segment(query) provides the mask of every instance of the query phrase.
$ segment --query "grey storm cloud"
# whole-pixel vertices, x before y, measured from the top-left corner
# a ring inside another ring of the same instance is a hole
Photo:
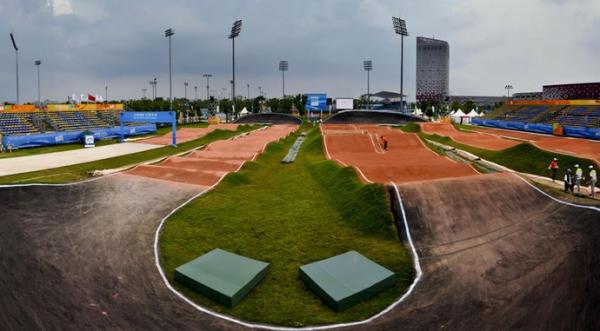
[[[227,95],[231,73],[231,41],[226,38],[232,23],[235,19],[244,19],[243,31],[236,41],[237,91],[246,95],[246,83],[251,85],[251,95],[257,95],[259,85],[270,96],[281,96],[281,78],[276,66],[281,59],[289,60],[290,70],[286,76],[286,88],[289,93],[324,92],[333,96],[355,97],[366,91],[366,77],[362,69],[362,60],[373,59],[372,90],[399,90],[400,52],[399,38],[393,33],[391,16],[400,16],[406,19],[411,36],[405,41],[405,87],[410,99],[414,98],[416,36],[430,36],[449,41],[451,49],[451,90],[453,94],[484,95],[501,95],[506,82],[514,85],[517,91],[539,90],[543,84],[564,82],[597,81],[600,74],[598,59],[600,30],[600,0],[509,0],[501,2],[490,0],[401,1],[397,0],[233,0],[209,1],[175,0],[171,1],[81,0],[1,0],[0,6],[0,78],[0,101],[15,100],[14,53],[8,34],[14,31],[20,48],[21,99],[28,101],[36,99],[36,72],[32,61],[42,59],[42,93],[45,98],[63,101],[71,93],[103,93],[105,84],[109,86],[109,98],[137,98],[152,78],[158,77],[159,96],[168,94],[167,42],[162,32],[168,27],[176,30],[173,42],[175,96],[183,96],[183,81],[199,87],[199,96],[205,96],[204,72],[214,74],[210,89],[217,95]]]

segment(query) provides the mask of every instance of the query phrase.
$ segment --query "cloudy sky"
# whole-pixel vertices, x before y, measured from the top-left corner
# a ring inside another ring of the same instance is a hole
[[[451,93],[457,95],[501,95],[507,82],[515,86],[515,92],[541,90],[542,84],[600,81],[600,0],[429,0],[419,1],[397,0],[121,0],[0,0],[0,102],[15,100],[15,57],[8,33],[14,32],[20,49],[21,100],[31,101],[37,98],[35,60],[42,60],[42,97],[61,101],[73,93],[104,93],[104,86],[109,85],[109,98],[139,98],[151,79],[158,77],[158,96],[168,95],[168,50],[163,31],[171,26],[176,32],[173,41],[174,63],[174,95],[183,97],[185,80],[191,84],[187,96],[194,96],[193,86],[197,86],[200,97],[206,94],[202,73],[212,73],[211,94],[224,96],[231,74],[231,44],[227,37],[233,20],[243,19],[243,30],[236,42],[237,85],[239,94],[246,94],[246,83],[251,85],[250,95],[258,95],[258,85],[270,96],[281,96],[281,77],[277,69],[279,59],[289,60],[290,69],[286,76],[286,93],[325,92],[334,97],[355,97],[366,91],[366,76],[362,69],[362,60],[373,59],[372,91],[399,90],[400,54],[399,38],[393,33],[391,16],[400,16],[406,19],[411,36],[405,42],[405,87],[410,99],[414,99],[415,81],[415,36],[428,36],[449,41],[451,49]]]

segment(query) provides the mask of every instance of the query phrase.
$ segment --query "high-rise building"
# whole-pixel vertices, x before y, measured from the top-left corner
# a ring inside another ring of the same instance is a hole
[[[449,96],[449,44],[445,41],[422,37],[417,37],[417,66],[416,75],[417,79],[416,90],[416,97],[418,101],[428,100],[435,101],[443,101]]]

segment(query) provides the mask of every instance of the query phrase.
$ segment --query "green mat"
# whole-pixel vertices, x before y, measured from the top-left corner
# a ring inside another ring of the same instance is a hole
[[[228,252],[220,249],[216,249],[208,253],[176,268],[174,277],[176,281],[200,293],[214,301],[231,308],[237,305],[266,275],[269,264],[234,254]]]
[[[386,289],[392,287],[395,282],[395,276],[393,272],[377,264],[355,251],[351,251],[344,254],[303,266],[300,269],[300,277],[308,286],[315,293],[331,308],[337,312],[375,296]]]

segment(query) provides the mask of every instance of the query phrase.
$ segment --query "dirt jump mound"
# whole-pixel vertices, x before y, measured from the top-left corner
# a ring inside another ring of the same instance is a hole
[[[484,149],[498,151],[513,147],[520,144],[521,142],[513,140],[509,140],[493,135],[488,135],[483,133],[472,131],[474,132],[466,132],[457,130],[452,124],[446,123],[420,123],[421,129],[428,134],[436,134],[442,136],[448,137],[459,143],[471,146]]]
[[[299,118],[289,114],[275,113],[260,113],[258,114],[252,114],[241,117],[237,119],[234,123],[239,124],[281,124],[298,125],[302,125],[302,120]]]
[[[388,111],[343,111],[334,115],[324,122],[328,124],[381,124],[402,125],[411,122],[420,122],[424,121],[420,118],[396,112]]]

